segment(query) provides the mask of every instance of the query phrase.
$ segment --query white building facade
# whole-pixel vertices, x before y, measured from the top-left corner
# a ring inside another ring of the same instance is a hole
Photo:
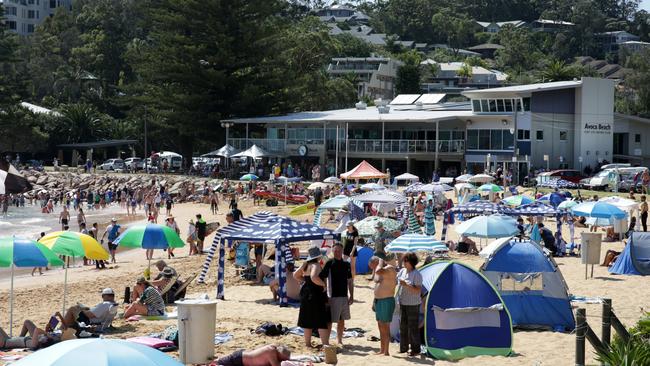
[[[8,29],[22,35],[28,35],[34,32],[35,28],[47,17],[53,15],[57,8],[62,7],[71,10],[73,0],[0,0],[0,4],[4,9],[4,21]]]

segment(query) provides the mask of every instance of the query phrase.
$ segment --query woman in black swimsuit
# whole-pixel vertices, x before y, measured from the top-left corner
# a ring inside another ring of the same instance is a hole
[[[359,239],[359,235],[358,231],[354,225],[356,222],[352,220],[346,224],[346,232],[342,234],[342,238],[344,246],[343,252],[345,260],[350,259],[352,275],[353,280],[354,280],[356,273],[357,246]]]

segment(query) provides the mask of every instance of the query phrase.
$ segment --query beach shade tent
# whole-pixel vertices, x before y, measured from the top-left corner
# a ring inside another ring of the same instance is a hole
[[[14,366],[85,366],[89,365],[98,366],[183,366],[179,361],[154,348],[125,340],[100,338],[78,339],[68,340],[37,351],[13,363]]]
[[[405,173],[395,177],[394,180],[394,181],[396,185],[398,181],[402,181],[417,182],[419,181],[419,177],[409,173]]]
[[[533,241],[518,241],[510,237],[499,241],[497,245],[488,245],[489,249],[481,252],[481,257],[487,257],[481,268],[481,272],[499,292],[510,314],[514,327],[533,329],[549,329],[557,331],[572,331],[575,327],[575,321],[571,307],[567,285],[557,265],[547,250]]]
[[[370,272],[369,263],[370,258],[375,254],[372,248],[366,247],[358,247],[357,249],[356,270],[356,274],[366,274]]]
[[[246,242],[273,242],[275,246],[275,274],[279,281],[280,291],[280,306],[287,306],[288,300],[286,293],[286,248],[289,243],[325,239],[333,239],[336,235],[332,231],[309,223],[301,222],[286,217],[265,213],[266,220],[260,220],[262,215],[258,216],[253,219],[245,218],[235,222],[217,231],[215,242],[219,245],[220,256],[217,283],[217,299],[224,299],[224,271],[225,261],[221,258],[225,258],[225,243],[228,242],[230,247],[234,241]]]
[[[369,237],[373,235],[376,231],[375,226],[378,222],[382,223],[385,230],[389,232],[399,231],[401,228],[401,223],[396,220],[388,218],[375,216],[370,216],[359,221],[354,224],[358,231],[360,236]]]
[[[422,291],[424,295],[424,344],[428,353],[437,359],[456,360],[466,357],[485,355],[495,355],[508,356],[512,351],[513,334],[510,315],[498,292],[484,276],[472,268],[460,262],[444,260],[434,262],[419,269],[423,279]]]
[[[560,179],[554,179],[538,184],[538,187],[555,188],[561,189],[572,188],[576,188],[580,187],[576,184],[572,182],[566,180]]]
[[[325,211],[329,211],[338,210],[345,208],[349,208],[352,201],[351,197],[343,195],[338,195],[325,201],[317,208],[314,217],[313,223],[318,226],[320,226],[322,216]]]
[[[511,216],[552,216],[557,215],[558,211],[554,208],[548,205],[538,202],[533,203],[524,205],[513,208],[508,208],[503,211],[502,210],[503,214]]]
[[[550,205],[554,207],[558,207],[560,203],[561,203],[567,199],[566,195],[560,192],[555,191],[557,192],[554,192],[550,193],[549,197],[549,201]]]
[[[474,176],[471,174],[464,174],[455,178],[455,181],[459,183],[468,183],[470,178]]]
[[[169,248],[178,248],[182,247],[186,244],[173,229],[165,225],[150,223],[134,225],[129,227],[115,239],[113,243],[126,248],[157,249],[167,250]],[[149,270],[151,260],[149,258]]]
[[[622,210],[611,204],[604,202],[598,201],[593,202],[585,202],[577,205],[571,208],[572,213],[576,216],[592,217],[601,218],[612,219],[610,218],[618,219],[622,219],[626,217],[626,213]]]
[[[244,181],[254,181],[259,179],[259,177],[254,174],[249,173],[242,176],[241,176],[239,180]]]
[[[96,239],[88,235],[77,232],[65,231],[56,231],[41,237],[38,241],[58,255],[73,257],[85,257],[92,260],[109,260],[109,254]],[[63,309],[62,314],[65,314],[66,309],[67,289],[68,266],[65,266],[64,286]]]
[[[639,202],[629,199],[617,196],[610,196],[599,199],[599,202],[604,202],[612,205],[622,210],[631,211],[635,210],[639,208]]]
[[[268,157],[273,155],[269,153],[262,148],[254,144],[253,146],[246,150],[238,153],[231,156],[233,158],[241,157],[245,157],[255,159],[260,159],[264,157]]]
[[[325,178],[323,181],[324,183],[337,184],[341,184],[342,182],[342,180],[337,177],[332,176],[332,177]]]
[[[650,275],[650,233],[646,232],[633,232],[630,237],[627,244],[612,266],[609,269],[609,273],[625,275]]]
[[[506,198],[501,201],[504,204],[508,206],[515,207],[527,204],[531,204],[535,201],[531,198],[523,195],[514,195],[516,196],[511,196]]]
[[[493,203],[483,200],[474,201],[457,205],[446,212],[454,214],[473,215],[486,215],[500,213],[506,210],[508,208],[502,204]]]
[[[498,214],[487,216],[478,216],[463,222],[455,227],[455,230],[458,234],[470,237],[489,238],[497,238],[513,236],[518,233],[517,222],[512,217]]]
[[[201,155],[201,157],[222,157],[229,158],[236,154],[240,152],[240,151],[236,149],[232,146],[228,144],[224,145],[224,146],[217,150]]]
[[[4,159],[0,159],[0,194],[11,194],[27,192],[33,189],[31,184],[14,166],[10,164]]]
[[[386,187],[380,184],[376,183],[369,183],[361,185],[360,189],[364,191],[371,191],[384,190],[387,188]]]
[[[488,183],[494,181],[495,178],[489,175],[485,174],[480,174],[469,177],[466,182],[469,183]]]
[[[410,233],[402,235],[395,239],[385,247],[386,251],[396,253],[403,253],[421,251],[435,252],[439,253],[442,252],[446,253],[448,249],[444,243],[430,236],[420,234]]]
[[[0,237],[0,267],[11,267],[10,296],[10,308],[9,325],[10,335],[12,335],[13,325],[13,310],[14,296],[13,292],[14,286],[14,267],[45,267],[49,265],[54,266],[59,266],[64,264],[62,260],[53,252],[43,244],[32,240],[10,236],[10,237]]]
[[[311,184],[306,188],[309,190],[316,190],[317,188],[324,189],[328,188],[330,186],[326,183],[320,182],[316,182]]]
[[[340,178],[346,180],[359,180],[378,179],[382,179],[389,178],[387,174],[383,173],[375,168],[369,163],[364,160],[362,162],[351,170],[345,173],[340,174]]]

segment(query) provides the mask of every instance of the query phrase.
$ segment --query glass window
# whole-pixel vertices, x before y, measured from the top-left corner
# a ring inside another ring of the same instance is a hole
[[[544,131],[542,130],[537,130],[536,133],[536,140],[544,140]]]
[[[512,112],[513,110],[513,104],[511,99],[506,99],[505,101],[504,99],[505,107],[505,111],[508,112]]]
[[[530,111],[531,104],[531,100],[530,97],[525,97],[527,98],[523,98],[523,105],[524,111]]]
[[[641,134],[635,134],[635,143],[640,143],[641,141]]]
[[[475,100],[477,99],[473,100],[472,101],[473,111],[476,112],[481,112],[481,105],[480,100]]]
[[[497,112],[496,100],[489,100],[489,112]]]
[[[492,150],[501,150],[503,149],[502,142],[502,130],[491,130],[490,133],[491,137],[490,148]]]
[[[451,131],[439,131],[439,140],[450,140],[451,138]]]
[[[315,128],[315,133],[314,138],[322,140],[323,138],[323,129],[319,128],[317,128],[316,130]]]
[[[370,129],[369,132],[369,138],[372,139],[381,139],[381,133],[380,129]]]
[[[427,140],[436,140],[435,133],[435,131],[427,131]]]
[[[469,150],[474,150],[478,149],[478,134],[479,130],[468,130],[467,133],[467,146]]]
[[[516,106],[516,110],[520,112],[522,111],[522,103],[521,99],[514,99],[513,102]]]
[[[488,100],[481,100],[482,113],[483,112],[488,112],[489,110]]]
[[[503,134],[503,150],[513,150],[514,148],[514,135],[510,133],[510,130],[502,130]]]
[[[479,130],[479,150],[489,150],[490,148],[490,130]]]
[[[568,131],[564,130],[561,130],[559,135],[560,137],[560,141],[567,141],[568,139]]]
[[[452,139],[455,140],[464,140],[464,131],[453,131]]]
[[[502,99],[498,99],[497,102],[497,108],[498,112],[505,112],[504,100]]]
[[[517,139],[520,140],[530,140],[530,132],[531,131],[527,130],[518,129]]]

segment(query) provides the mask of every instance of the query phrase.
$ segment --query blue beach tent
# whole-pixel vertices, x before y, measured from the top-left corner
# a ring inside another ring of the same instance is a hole
[[[509,355],[512,350],[512,328],[510,316],[498,292],[483,275],[463,263],[441,259],[419,269],[423,279],[422,291],[426,294],[424,302],[425,308],[425,334],[424,343],[429,354],[438,359],[455,360],[473,356],[486,355]]]
[[[571,331],[576,327],[571,307],[566,283],[557,265],[548,252],[541,246],[532,241],[518,241],[514,239],[495,242],[496,246],[489,245],[481,255],[487,257],[481,269],[484,276],[497,288],[511,315],[513,326],[520,328],[549,329],[560,331]]]
[[[371,272],[368,263],[374,252],[371,248],[367,247],[357,247],[356,274],[365,274]]]
[[[646,232],[633,232],[626,246],[613,265],[609,268],[609,272],[613,274],[636,275],[650,275],[650,233]]]

